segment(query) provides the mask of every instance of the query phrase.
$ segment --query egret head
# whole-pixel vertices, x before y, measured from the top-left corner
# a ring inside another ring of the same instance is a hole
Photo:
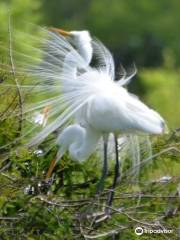
[[[71,34],[72,39],[73,37],[73,41],[74,41],[78,44],[79,42],[83,43],[87,43],[91,42],[91,38],[89,32],[86,30],[82,30],[84,31],[72,31],[70,32]]]
[[[87,30],[79,31],[67,31],[60,29],[54,28],[49,29],[54,32],[58,33],[63,36],[66,37],[70,44],[76,48],[78,52],[83,58],[88,66],[89,62],[90,63],[92,56],[92,51],[91,40],[92,40],[90,35],[88,31]]]
[[[79,44],[80,43],[84,43],[91,42],[91,37],[89,33],[90,32],[86,30],[80,31],[66,31],[62,29],[54,28],[49,29],[53,32],[59,33],[60,34],[65,37],[67,37],[69,41],[73,43],[73,45]]]

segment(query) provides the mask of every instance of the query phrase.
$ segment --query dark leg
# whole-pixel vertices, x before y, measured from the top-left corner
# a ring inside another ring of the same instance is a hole
[[[117,184],[120,180],[120,164],[118,150],[118,140],[116,136],[114,134],[115,146],[115,155],[116,159],[114,160],[116,160],[115,169],[115,173],[112,186],[111,189],[111,191],[108,198],[107,205],[110,206],[112,205],[114,194],[114,190]]]
[[[104,144],[104,148],[103,161],[103,165],[101,177],[97,185],[96,192],[96,194],[100,194],[103,191],[104,187],[104,182],[106,177],[108,173],[108,162],[107,155],[108,145],[108,141],[107,137],[105,137],[103,138]]]

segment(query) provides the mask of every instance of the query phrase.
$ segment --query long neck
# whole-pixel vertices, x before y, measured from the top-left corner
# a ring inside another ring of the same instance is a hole
[[[89,127],[87,128],[82,128],[82,130],[80,130],[80,127],[76,133],[76,134],[72,140],[72,144],[69,147],[69,151],[71,158],[73,158],[75,160],[82,161],[88,159],[93,152],[95,151],[99,140],[101,136],[101,134],[97,132],[93,129]]]
[[[84,42],[80,42],[77,44],[77,48],[79,53],[83,58],[85,62],[87,65],[87,66],[89,65],[92,58],[93,51],[91,42],[89,41],[86,42],[85,40]]]
[[[77,75],[77,69],[82,67],[81,64],[76,57],[76,55],[74,51],[72,51],[67,54],[64,61],[63,70],[63,74],[65,75],[69,75],[67,76],[73,78],[71,79],[76,79]],[[90,42],[83,42],[79,41],[76,45],[78,53],[79,53],[84,60],[84,64],[85,62],[86,66],[88,66],[92,58],[92,55],[93,51],[92,46]]]

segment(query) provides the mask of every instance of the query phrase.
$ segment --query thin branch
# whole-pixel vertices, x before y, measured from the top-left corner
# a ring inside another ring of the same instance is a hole
[[[13,182],[17,180],[13,178],[12,177],[7,175],[7,174],[0,172],[0,176],[1,175],[12,181]]]
[[[180,143],[176,143],[178,144],[175,144],[175,146],[172,146],[165,149],[149,157],[148,157],[142,161],[137,165],[135,165],[132,169],[128,170],[124,173],[122,177],[125,177],[129,175],[134,173],[135,169],[138,168],[138,167],[143,165],[157,157],[168,152],[173,150],[177,152],[178,153],[180,153],[180,150],[176,147],[180,147]]]
[[[13,59],[12,42],[12,38],[11,21],[11,16],[9,16],[9,22],[8,26],[9,36],[9,54],[11,66],[14,79],[17,89],[17,92],[19,100],[19,110],[20,108],[19,124],[18,135],[22,134],[21,133],[22,127],[23,111],[23,103],[22,96],[19,83],[17,78],[16,77],[16,72],[14,63]]]
[[[13,220],[19,220],[19,218],[17,217],[0,217],[0,220],[10,221]]]
[[[60,203],[53,201],[47,199],[42,196],[37,196],[32,199],[31,200],[31,201],[35,199],[38,199],[42,201],[43,202],[47,203],[47,204],[63,208],[68,207],[77,207],[82,206],[88,204],[90,204],[90,202],[81,202],[74,204],[66,204]]]
[[[122,230],[124,229],[121,228],[119,229],[110,230],[110,231],[95,235],[90,235],[82,234],[85,239],[96,239],[104,237],[108,237],[116,235]],[[82,233],[82,230],[81,231]]]
[[[144,225],[151,226],[151,227],[155,226],[159,226],[159,224],[155,223],[150,223],[139,220],[133,217],[126,212],[112,207],[107,205],[106,208],[108,208],[112,211],[117,212],[115,213],[119,213],[126,216],[127,217],[129,217],[127,218],[137,223]],[[96,203],[95,204],[95,205],[100,206],[100,204]]]
[[[5,170],[9,169],[10,165],[11,167],[11,163],[10,160],[7,164],[0,169],[0,174],[2,174],[2,172],[7,171]]]

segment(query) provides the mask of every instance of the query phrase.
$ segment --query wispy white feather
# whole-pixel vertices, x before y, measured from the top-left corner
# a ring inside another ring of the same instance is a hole
[[[101,131],[101,126],[103,132],[103,124],[104,112],[109,111],[107,118],[111,119],[116,111],[120,110],[124,120],[122,129],[125,128],[130,131],[137,130],[143,130],[147,132],[157,133],[162,131],[163,126],[160,125],[162,118],[155,112],[146,106],[135,97],[127,92],[122,86],[127,85],[136,73],[136,69],[128,76],[124,70],[122,76],[117,82],[114,82],[115,72],[114,60],[108,49],[97,39],[92,40],[93,51],[98,63],[97,68],[91,67],[74,46],[65,38],[59,34],[40,28],[41,33],[37,36],[27,36],[33,45],[22,42],[22,48],[26,49],[26,53],[17,51],[14,51],[14,57],[18,73],[22,73],[28,76],[23,85],[20,86],[23,91],[31,91],[32,99],[28,102],[24,108],[24,114],[27,120],[37,111],[41,112],[44,107],[49,107],[50,109],[46,126],[33,132],[31,139],[26,144],[31,147],[39,144],[44,141],[47,136],[58,129],[65,127],[68,121],[77,122],[85,127],[89,125],[93,125],[93,120],[88,117],[93,105],[95,110],[94,117],[98,113],[100,117],[100,121],[97,125],[97,129]],[[126,135],[124,132],[124,141],[120,144],[121,156],[123,156],[123,152],[132,153],[133,162],[133,166],[139,165],[141,153],[140,152],[141,145],[139,137],[131,135],[129,138],[129,131]],[[111,112],[112,108],[106,109],[110,102],[109,101],[113,96],[114,104],[119,101],[120,109],[116,109]],[[107,104],[102,106],[97,97],[100,96],[102,101],[105,99]],[[115,116],[113,124],[117,126],[119,120]],[[4,87],[11,87],[11,84],[5,84]],[[113,132],[113,127],[106,131]],[[97,109],[97,103],[100,103],[99,107]],[[15,42],[21,40],[18,38]],[[22,35],[17,34],[18,37]]]

